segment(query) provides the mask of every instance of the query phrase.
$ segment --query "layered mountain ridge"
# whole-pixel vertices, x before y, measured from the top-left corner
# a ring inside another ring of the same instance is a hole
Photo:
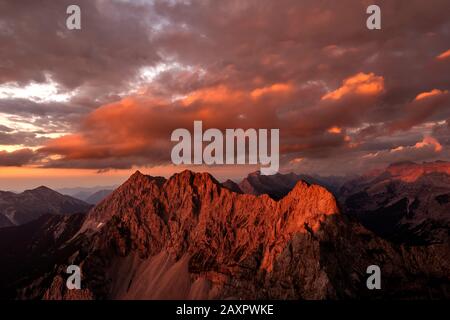
[[[236,183],[220,183],[209,174],[184,171],[168,178],[146,176],[138,171],[85,215],[69,217],[61,216],[45,216],[32,223],[10,228],[4,239],[22,238],[22,249],[10,251],[7,245],[0,248],[1,256],[8,252],[10,261],[26,261],[19,274],[0,268],[0,273],[9,272],[11,281],[0,286],[2,296],[23,299],[308,299],[386,298],[405,299],[449,298],[450,286],[450,248],[448,240],[416,242],[412,241],[390,241],[388,236],[370,231],[360,224],[361,217],[347,212],[348,207],[340,208],[334,196],[324,187],[300,180],[283,196],[245,194]],[[374,190],[384,190],[385,185],[401,183],[415,186],[424,179],[444,189],[447,182],[433,178],[444,173],[426,172],[411,182],[394,179],[384,171],[374,175],[350,182],[341,189],[345,200],[373,185]],[[65,269],[70,264],[80,265],[83,274],[81,290],[67,290],[65,283],[67,276]],[[366,285],[368,265],[379,265],[382,272],[382,290],[369,290]],[[257,181],[286,181],[280,175],[260,179],[256,173]],[[390,197],[403,196],[403,192],[413,192],[403,188],[391,190]],[[427,230],[421,229],[421,235],[435,235],[436,226],[428,226]],[[439,194],[438,201],[446,203],[445,194]],[[379,201],[378,193],[373,193],[373,201]],[[31,252],[24,259],[20,252]]]
[[[87,212],[91,206],[83,201],[64,195],[44,186],[41,186],[37,188],[19,193],[0,191],[0,227],[24,224],[36,219],[45,214],[70,214]]]
[[[19,292],[30,292],[30,287],[35,288],[37,283],[48,282],[48,287],[33,291],[33,296],[49,299],[222,299],[226,298],[247,299],[323,299],[399,297],[404,298],[447,297],[450,286],[448,257],[450,253],[448,245],[437,245],[414,247],[393,244],[378,237],[351,219],[340,213],[334,196],[324,188],[301,181],[283,198],[275,200],[267,195],[258,196],[233,192],[220,184],[210,174],[185,171],[168,179],[146,176],[138,172],[89,212],[78,235],[72,240],[84,245],[71,255],[67,263],[80,265],[84,274],[82,290],[67,290],[64,283],[65,274],[62,266],[34,281]],[[383,269],[383,291],[369,291],[366,286],[366,268],[374,263]]]
[[[391,165],[383,171],[377,171],[346,183],[340,190],[340,200],[346,213],[355,216],[367,227],[382,236],[395,241],[421,244],[419,243],[447,242],[450,235],[450,163],[439,161],[438,162],[417,164],[409,162],[404,162]]]

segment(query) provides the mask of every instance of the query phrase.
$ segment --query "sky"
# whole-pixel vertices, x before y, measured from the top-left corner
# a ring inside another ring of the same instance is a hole
[[[322,0],[133,1],[117,0],[62,1],[0,0],[0,190],[20,190],[40,185],[55,187],[119,184],[137,169],[149,174],[166,176],[186,168],[172,165],[169,155],[174,144],[170,139],[171,132],[178,128],[193,129],[193,120],[203,120],[203,128],[276,128],[280,129],[280,171],[328,175],[341,175],[361,173],[399,161],[423,161],[450,160],[450,24],[448,0],[375,1],[357,0],[330,1]],[[236,179],[257,168],[251,166],[187,167],[212,173],[220,179],[231,178]],[[382,30],[368,30],[366,8],[375,3],[381,7]],[[72,3],[81,7],[81,30],[68,30],[66,9]]]

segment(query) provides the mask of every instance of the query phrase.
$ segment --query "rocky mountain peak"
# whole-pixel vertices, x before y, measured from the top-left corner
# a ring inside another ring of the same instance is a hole
[[[150,185],[162,186],[166,180],[164,177],[157,176],[145,175],[138,170],[130,176],[117,190],[121,189],[122,190],[129,188],[132,190],[136,191],[140,189],[140,190],[144,190],[145,189]]]
[[[46,195],[55,194],[59,194],[59,193],[45,186],[40,186],[38,187],[30,190],[26,190],[23,192],[37,194],[43,194],[41,195],[48,194]]]

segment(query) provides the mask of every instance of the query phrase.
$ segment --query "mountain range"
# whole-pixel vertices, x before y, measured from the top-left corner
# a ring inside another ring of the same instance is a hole
[[[349,181],[341,187],[339,197],[344,211],[349,215],[355,216],[367,228],[386,238],[397,242],[417,244],[432,243],[436,242],[440,243],[448,241],[450,226],[450,162],[438,162],[417,164],[410,162],[403,162],[390,165],[384,170],[372,172],[357,179]]]
[[[249,183],[256,186],[255,178],[270,191],[276,183],[283,186],[298,178],[294,175],[263,177],[255,173],[242,184],[226,182],[222,184],[206,173],[181,172],[167,179],[149,176],[137,172],[85,215],[57,216],[46,215],[28,224],[0,230],[0,255],[8,257],[9,264],[0,266],[0,273],[9,275],[0,286],[0,296],[10,299],[318,299],[400,298],[405,299],[450,298],[450,249],[448,238],[442,236],[442,222],[448,218],[447,206],[432,206],[427,212],[427,203],[416,206],[412,215],[395,220],[396,229],[406,225],[410,236],[423,239],[411,241],[406,231],[396,240],[363,217],[378,214],[373,209],[390,207],[383,197],[387,197],[396,203],[415,194],[419,198],[444,202],[449,191],[445,182],[434,176],[444,174],[446,163],[432,164],[396,164],[384,170],[343,184],[340,193],[345,205],[338,203],[335,196],[324,187],[300,180],[283,196],[285,192],[255,195],[253,189],[240,188]],[[82,290],[67,290],[65,267],[70,264],[80,265],[83,275]],[[366,286],[368,265],[379,265],[382,271],[382,290],[368,290]],[[367,202],[367,211],[363,200],[359,214],[354,201],[362,191],[375,199]],[[417,192],[413,186],[427,182],[436,186],[430,194]],[[435,221],[441,236],[435,237],[435,225],[430,224],[419,232],[414,233],[426,220]],[[382,189],[399,182],[406,183],[400,188]],[[385,211],[380,218],[387,219]],[[14,239],[20,239],[10,246]]]
[[[93,187],[82,187],[64,188],[56,190],[62,194],[70,196],[88,203],[94,205],[102,200],[114,190],[117,186],[97,186]]]

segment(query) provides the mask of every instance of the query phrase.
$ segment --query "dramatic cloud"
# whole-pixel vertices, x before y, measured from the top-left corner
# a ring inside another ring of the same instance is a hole
[[[435,138],[431,137],[426,137],[422,140],[424,141],[419,142],[414,145],[414,148],[419,149],[431,146],[432,147],[433,147],[435,152],[439,152],[443,150],[442,146]]]
[[[423,161],[429,159],[435,160],[440,154],[442,150],[442,147],[439,142],[435,139],[431,137],[426,137],[421,141],[411,146],[401,146],[388,150],[384,150],[373,153],[370,153],[364,156],[367,161],[376,163],[379,162],[385,164],[396,162],[412,160],[419,161]]]
[[[428,98],[435,96],[438,96],[443,95],[448,93],[448,91],[443,91],[436,89],[434,89],[428,92],[425,92],[418,94],[414,100],[420,100]]]
[[[450,106],[449,95],[450,82],[449,63],[450,22],[448,18],[448,0],[435,0],[430,3],[419,0],[412,0],[403,5],[390,1],[378,1],[382,11],[382,30],[371,31],[366,28],[366,1],[267,0],[193,1],[77,1],[82,10],[82,30],[70,31],[65,28],[66,8],[70,1],[37,1],[26,0],[0,2],[0,149],[7,145],[22,148],[40,146],[24,160],[17,158],[17,166],[32,163],[36,166],[53,167],[106,169],[168,165],[171,147],[170,134],[176,128],[191,128],[194,120],[202,120],[205,128],[279,128],[283,166],[297,170],[352,172],[402,159],[416,160],[448,159]],[[3,153],[1,157],[14,159],[12,153]]]
[[[449,94],[447,90],[443,91],[434,89],[432,91],[419,93],[412,102],[406,104],[403,108],[403,115],[389,125],[392,131],[397,130],[407,130],[414,126],[431,119],[435,115],[439,115],[440,111],[441,113],[439,118],[433,120],[440,120],[444,119],[448,112],[449,102]]]
[[[115,94],[137,75],[139,68],[144,65],[152,65],[160,60],[150,40],[152,30],[149,26],[149,22],[152,17],[150,6],[144,2],[102,1],[81,0],[76,2],[82,9],[82,29],[76,32],[66,29],[66,9],[73,1],[57,1],[45,0],[41,1],[25,0],[23,1],[3,1],[0,5],[1,25],[0,39],[3,48],[12,48],[8,50],[1,50],[1,65],[0,82],[8,83],[28,84],[32,82],[45,83],[49,77],[65,90],[86,89],[98,97],[110,93],[114,88]]]
[[[450,57],[450,49],[448,50],[447,50],[436,57],[438,60],[442,60],[449,59]]]
[[[357,74],[344,80],[343,85],[335,91],[328,93],[322,97],[322,100],[338,100],[343,98],[351,94],[364,95],[371,96],[380,94],[384,89],[384,81],[383,77],[377,76],[372,73],[368,74],[362,73]]]
[[[432,134],[435,137],[444,145],[448,147],[449,145],[450,147],[450,119],[445,121],[441,123],[439,123],[433,127]]]
[[[30,149],[21,149],[12,152],[2,151],[0,151],[0,166],[20,166],[25,165],[30,163],[37,158],[36,157],[35,153]]]

